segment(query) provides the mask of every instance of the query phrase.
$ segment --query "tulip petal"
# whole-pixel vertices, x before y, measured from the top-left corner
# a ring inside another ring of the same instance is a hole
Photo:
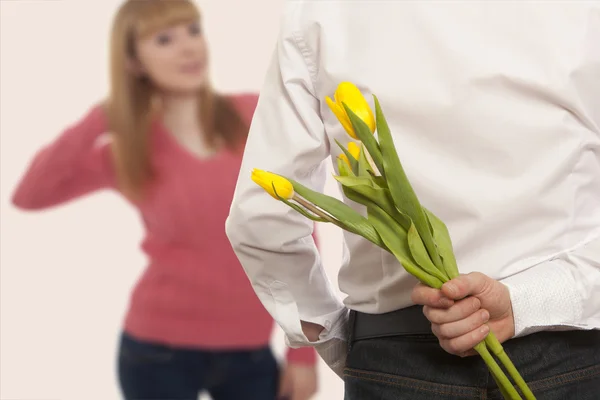
[[[356,139],[357,138],[349,118],[342,107],[341,107],[339,103],[335,103],[330,97],[326,97],[326,103],[342,125],[346,132],[352,137]]]
[[[367,125],[372,133],[375,131],[376,123],[374,114],[369,104],[356,85],[349,82],[343,82],[339,84],[335,94],[336,103],[340,105],[344,103]]]
[[[338,145],[344,154],[346,158],[345,158],[348,162],[354,175],[358,173],[358,164],[357,159],[353,157],[353,156],[349,151],[349,150],[344,147],[336,138],[335,141],[337,145]]]
[[[358,145],[354,142],[350,142],[348,145],[348,150],[355,160],[358,160],[360,155],[361,149],[359,145]]]
[[[350,162],[348,158],[345,154],[340,154],[339,157],[340,159],[350,166]]]
[[[269,195],[278,200],[280,196],[289,199],[293,197],[294,193],[292,184],[282,176],[258,169],[253,169],[251,176],[251,179],[265,190]],[[278,194],[273,190],[276,186]]]

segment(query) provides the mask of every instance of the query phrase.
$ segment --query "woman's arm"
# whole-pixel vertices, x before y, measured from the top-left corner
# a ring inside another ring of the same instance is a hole
[[[69,127],[54,141],[37,152],[17,186],[12,197],[12,202],[16,207],[27,210],[37,210],[52,207],[84,195],[96,190],[114,186],[114,177],[109,143],[99,143],[99,139],[107,130],[108,125],[106,115],[102,106],[98,105],[94,107],[81,119]]]

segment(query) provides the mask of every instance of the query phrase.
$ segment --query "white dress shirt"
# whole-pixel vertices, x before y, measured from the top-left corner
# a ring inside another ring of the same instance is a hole
[[[341,153],[334,140],[346,143],[351,140],[325,102],[342,80],[355,83],[373,106],[371,93],[377,95],[392,131],[401,161],[422,204],[440,217],[449,228],[461,273],[480,271],[506,284],[510,290],[517,336],[548,329],[600,329],[600,2],[399,1],[287,1],[276,47],[254,117],[227,228],[229,239],[262,303],[285,332],[290,347],[310,344],[301,329],[301,319],[326,327],[315,347],[338,374],[344,364],[348,308],[369,313],[383,313],[412,305],[409,297],[416,280],[404,271],[393,256],[356,235],[345,232],[344,261],[339,274],[340,289],[348,296],[340,302],[329,284],[311,236],[313,222],[268,195],[250,179],[253,167],[285,175],[321,192],[324,186],[327,164]],[[364,208],[346,199],[360,213]]]

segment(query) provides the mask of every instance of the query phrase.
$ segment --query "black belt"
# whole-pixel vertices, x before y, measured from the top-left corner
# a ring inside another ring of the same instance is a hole
[[[351,342],[360,340],[393,336],[412,335],[432,335],[431,324],[424,315],[422,306],[413,306],[403,309],[381,314],[369,314],[351,310],[350,315]]]

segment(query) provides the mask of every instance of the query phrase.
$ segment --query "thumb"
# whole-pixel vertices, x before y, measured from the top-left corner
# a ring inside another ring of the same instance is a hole
[[[468,296],[476,296],[486,291],[489,286],[489,282],[490,278],[483,274],[478,272],[472,272],[472,273],[461,275],[445,283],[441,289],[443,294],[450,299],[455,300],[463,299]]]

